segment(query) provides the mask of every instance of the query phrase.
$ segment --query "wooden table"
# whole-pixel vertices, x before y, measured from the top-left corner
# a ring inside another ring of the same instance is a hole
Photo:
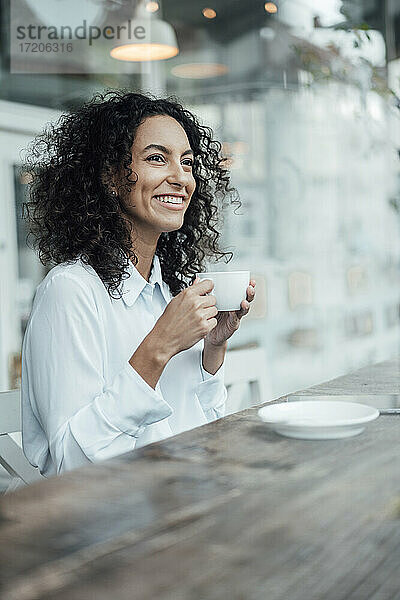
[[[1,600],[111,600],[228,600],[400,600],[400,416],[380,416],[358,437],[333,441],[307,441],[282,438],[266,429],[259,420],[254,408],[114,459],[77,470],[2,497],[0,519]],[[400,360],[389,361],[308,390],[312,393],[400,393]]]

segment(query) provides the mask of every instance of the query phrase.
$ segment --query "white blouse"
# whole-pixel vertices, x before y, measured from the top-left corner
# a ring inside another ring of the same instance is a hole
[[[224,364],[214,376],[203,369],[202,362],[203,340],[173,357],[167,364],[155,389],[148,385],[128,362],[138,346],[150,331],[172,297],[168,285],[163,281],[158,257],[154,256],[151,276],[148,283],[130,262],[130,277],[122,282],[123,299],[111,299],[103,283],[93,268],[78,260],[71,264],[63,263],[53,268],[37,288],[22,347],[22,437],[24,453],[32,465],[37,466],[43,475],[48,476],[63,472],[85,464],[110,458],[203,424],[223,416],[227,392],[224,383]]]

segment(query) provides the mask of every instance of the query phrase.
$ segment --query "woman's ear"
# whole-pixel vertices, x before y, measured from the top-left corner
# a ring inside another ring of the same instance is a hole
[[[101,177],[101,180],[106,190],[115,198],[118,194],[117,181],[115,175],[111,175],[108,173],[103,173]]]

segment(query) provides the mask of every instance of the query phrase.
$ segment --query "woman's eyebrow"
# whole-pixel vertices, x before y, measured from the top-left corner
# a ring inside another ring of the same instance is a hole
[[[163,145],[155,144],[150,144],[144,148],[143,152],[144,152],[152,148],[154,148],[164,152],[165,154],[170,155],[171,151],[164,146]],[[192,150],[188,149],[183,152],[181,156],[184,156],[190,154],[194,154]]]

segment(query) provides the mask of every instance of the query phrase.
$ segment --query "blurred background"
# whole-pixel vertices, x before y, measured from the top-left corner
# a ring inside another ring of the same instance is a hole
[[[14,0],[1,2],[0,81],[0,390],[19,387],[22,339],[36,287],[47,272],[26,242],[26,226],[20,215],[28,178],[17,170],[27,144],[48,122],[92,97],[93,93],[111,87],[176,96],[205,123],[212,127],[229,161],[233,182],[240,192],[242,207],[235,213],[227,211],[223,225],[223,247],[235,253],[228,269],[250,269],[257,282],[257,297],[249,316],[231,342],[231,349],[260,347],[265,355],[265,382],[271,399],[399,354],[400,344],[400,48],[400,4],[395,0],[278,0],[266,3],[261,0],[174,0],[133,2],[124,0]],[[79,38],[44,40],[16,37],[17,24],[59,28],[63,25],[79,25],[84,18],[87,26],[112,27],[138,18],[150,22],[144,55],[139,42],[121,49],[122,41],[103,39],[90,44]],[[79,46],[79,53],[67,49],[67,42]],[[216,264],[214,270],[227,268],[225,264]],[[46,44],[58,42],[58,51]]]

